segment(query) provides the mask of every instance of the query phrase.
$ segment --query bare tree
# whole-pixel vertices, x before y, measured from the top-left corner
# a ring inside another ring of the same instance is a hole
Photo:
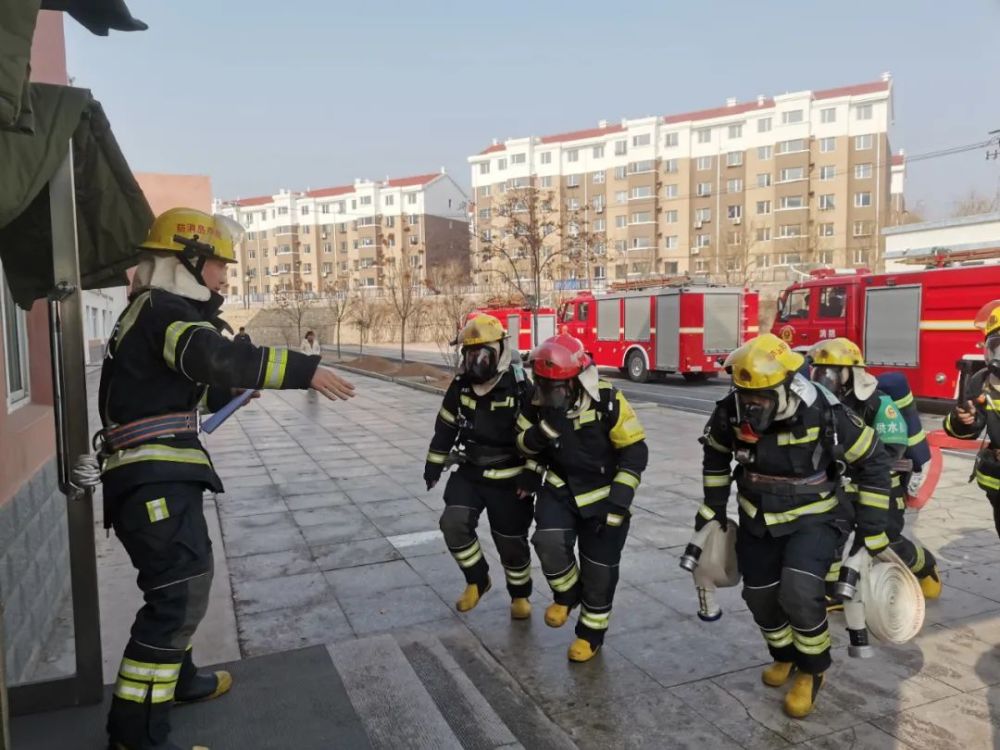
[[[532,311],[534,332],[538,330],[538,312],[543,281],[565,278],[567,274],[585,272],[592,260],[595,238],[589,233],[586,219],[578,209],[562,211],[554,202],[554,193],[534,186],[510,188],[490,205],[494,219],[480,237],[482,270],[500,276],[509,288],[517,292]]]
[[[296,331],[296,342],[302,340],[304,323],[305,318],[311,308],[315,305],[316,299],[314,294],[305,290],[302,283],[301,278],[296,277],[293,283],[284,285],[284,287],[276,292],[275,297],[277,309]],[[287,334],[286,341],[291,347],[292,342],[287,342]]]
[[[399,326],[401,361],[406,362],[406,346],[407,322],[418,312],[422,304],[421,292],[422,282],[422,268],[419,264],[420,256],[410,252],[404,243],[398,254],[386,257],[383,262],[383,280],[392,311]]]
[[[349,319],[359,332],[359,353],[363,353],[363,346],[367,342],[371,331],[379,322],[383,313],[382,306],[373,292],[361,286],[354,293],[353,309]]]
[[[959,200],[955,201],[952,216],[956,218],[996,212],[1000,210],[1000,192],[993,196],[986,196],[979,194],[976,190],[972,189],[969,193]]]
[[[458,261],[452,261],[447,264],[430,270],[426,282],[429,291],[433,294],[434,314],[432,318],[432,334],[443,359],[453,368],[458,365],[458,352],[450,343],[464,324],[467,315],[475,307],[471,297],[467,292],[468,284],[468,274]]]
[[[722,259],[723,267],[721,274],[727,284],[746,286],[760,274],[761,254],[754,251],[760,243],[757,237],[757,227],[753,225],[730,228],[724,255]]]
[[[355,297],[349,294],[346,288],[346,282],[342,280],[334,283],[329,283],[324,287],[326,304],[334,318],[337,353],[339,359],[341,356],[341,334],[342,324],[349,319],[354,307]]]

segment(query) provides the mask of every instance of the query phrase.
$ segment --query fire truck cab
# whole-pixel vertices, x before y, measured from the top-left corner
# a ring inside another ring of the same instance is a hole
[[[487,306],[475,310],[468,315],[466,319],[470,319],[477,314],[484,313],[496,317],[504,326],[508,333],[508,340],[516,345],[519,351],[523,354],[529,353],[535,345],[554,335],[556,331],[556,310],[551,307],[539,307],[537,313],[537,336],[533,336],[534,318],[531,308],[512,306]]]

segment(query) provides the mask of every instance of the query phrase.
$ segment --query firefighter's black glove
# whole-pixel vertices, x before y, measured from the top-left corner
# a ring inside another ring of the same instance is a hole
[[[696,532],[701,531],[709,521],[713,520],[718,521],[722,531],[726,531],[728,527],[728,519],[725,513],[721,513],[713,512],[713,516],[706,517],[700,509],[696,516],[694,527]],[[703,510],[709,506],[702,506]]]
[[[529,496],[535,493],[538,489],[541,483],[542,477],[539,473],[526,467],[517,477],[515,482],[516,490],[521,497]]]
[[[567,412],[563,410],[548,408],[543,408],[540,413],[541,421],[539,425],[544,433],[551,441],[572,432],[572,422],[569,418]]]
[[[423,477],[428,491],[432,489],[438,482],[443,472],[443,467],[442,465],[429,462],[426,462]]]
[[[856,527],[854,537],[849,555],[855,555],[862,547],[866,547],[871,556],[876,556],[887,548],[889,544],[888,538],[884,531],[878,531],[866,530],[860,527]]]

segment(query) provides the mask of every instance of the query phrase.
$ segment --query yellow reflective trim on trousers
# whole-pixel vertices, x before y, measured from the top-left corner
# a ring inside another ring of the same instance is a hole
[[[908,438],[907,443],[908,447],[912,447],[927,439],[926,438],[926,433],[922,428],[919,432],[913,435]]]
[[[141,704],[146,702],[148,695],[152,703],[156,704],[174,701],[176,682],[168,684],[152,684],[134,681],[119,677],[115,684],[114,695],[121,699]]]
[[[875,547],[877,548],[887,546],[889,542],[888,538],[885,532],[878,533],[880,534],[865,537],[864,540],[866,547]]]
[[[176,682],[180,674],[181,664],[162,664],[136,661],[128,658],[123,658],[119,670],[119,675],[124,678],[140,681],[163,683]]]
[[[452,551],[452,555],[458,560],[463,560],[473,556],[482,550],[478,540],[467,547],[458,551]]]
[[[153,523],[163,520],[169,517],[169,512],[165,498],[159,498],[145,503],[150,522]]]
[[[137,448],[121,450],[111,455],[104,464],[104,471],[109,471],[133,463],[145,461],[160,461],[211,466],[211,462],[203,450],[195,448],[185,449],[159,444],[148,444]]]
[[[463,393],[460,397],[461,404],[475,411],[477,403],[475,399]]]
[[[451,425],[455,424],[457,420],[454,414],[442,406],[439,411],[438,416],[446,423]]]
[[[712,520],[716,517],[716,513],[712,508],[705,504],[702,504],[698,511],[698,515],[707,520]]]
[[[912,392],[899,399],[894,401],[896,405],[900,410],[909,406],[913,403],[914,399]]]
[[[261,387],[271,389],[278,389],[282,387],[287,365],[288,353],[287,349],[269,348],[267,364],[264,381]]]
[[[535,451],[530,449],[525,446],[524,440],[526,433],[522,432],[517,436],[516,443],[517,447],[523,454],[530,455],[537,455],[540,451]]]
[[[831,639],[829,631],[824,631],[821,635],[810,637],[801,636],[798,632],[793,632],[793,638],[795,649],[801,653],[811,655],[816,655],[821,654],[828,650],[831,646]]]
[[[838,501],[836,497],[831,497],[794,508],[784,512],[771,513],[765,512],[764,515],[765,523],[769,526],[792,522],[803,516],[825,513],[837,507]]]
[[[589,611],[584,608],[581,613],[580,618],[580,623],[593,630],[604,630],[608,629],[611,612],[601,613],[594,613]]]
[[[859,501],[862,506],[871,507],[885,510],[889,510],[889,496],[884,494],[871,492],[862,490],[859,495]]]
[[[1000,478],[995,478],[987,475],[978,469],[976,472],[976,478],[979,485],[985,489],[1000,490]]]
[[[562,593],[569,590],[576,584],[579,579],[579,570],[575,562],[571,567],[569,571],[555,578],[549,578],[549,585],[554,591]]]
[[[506,580],[510,583],[516,585],[525,583],[530,580],[531,576],[530,564],[521,569],[516,569],[504,568]]]
[[[737,499],[740,506],[750,518],[755,518],[758,512],[758,508],[745,497],[742,495],[738,495]]]
[[[724,475],[709,475],[707,474],[703,475],[703,486],[708,488],[717,487],[728,487],[732,479],[728,473]]]
[[[501,469],[488,469],[484,470],[483,475],[484,478],[493,479],[505,479],[517,476],[523,472],[524,468],[523,466]]]
[[[777,442],[779,446],[795,445],[804,444],[811,442],[815,442],[819,437],[820,427],[808,427],[806,436],[802,437],[796,437],[792,432],[785,432],[777,434]]]
[[[519,414],[516,421],[516,427],[520,430],[526,430],[532,427],[533,423],[529,420],[522,414]]]
[[[865,426],[861,434],[851,447],[845,453],[845,458],[847,462],[852,463],[856,461],[866,454],[872,444],[875,434],[874,430],[870,427]]]
[[[786,625],[781,628],[771,631],[761,628],[761,633],[770,646],[777,648],[785,647],[791,644],[793,640],[793,631],[789,625]]]
[[[448,458],[448,454],[432,451],[429,451],[425,460],[429,463],[440,464],[445,464]]]
[[[574,498],[578,507],[584,507],[604,499],[610,495],[611,487],[609,485],[578,495]]]
[[[617,482],[627,486],[635,490],[640,485],[640,479],[630,472],[622,470],[619,470],[614,477],[613,482]]]
[[[727,454],[731,453],[730,449],[715,439],[710,432],[704,435],[706,445],[719,452]]]
[[[169,325],[166,330],[164,343],[163,356],[166,363],[170,368],[176,370],[176,350],[180,338],[187,330],[197,327],[205,327],[215,331],[215,329],[210,323],[204,322],[195,322],[177,321]]]
[[[114,338],[114,344],[116,348],[134,325],[139,315],[151,296],[151,292],[145,292],[135,299],[129,307],[127,312],[121,319],[118,325],[118,329]]]

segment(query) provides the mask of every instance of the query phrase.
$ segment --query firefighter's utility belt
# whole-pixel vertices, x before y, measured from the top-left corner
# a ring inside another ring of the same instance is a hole
[[[737,483],[740,490],[749,490],[756,493],[762,493],[774,496],[783,496],[788,497],[820,494],[833,492],[838,486],[838,482],[830,480],[825,471],[820,472],[806,477],[793,477],[763,474],[755,472],[743,471],[737,478]]]
[[[151,441],[174,437],[196,437],[199,429],[199,414],[195,411],[190,412],[180,412],[142,419],[105,429],[98,433],[97,439],[103,442],[102,452],[110,453],[144,444]]]
[[[458,461],[458,463],[467,463],[482,468],[494,467],[509,462],[518,458],[514,451],[508,448],[490,446],[478,444],[467,444],[460,453],[464,460]]]

